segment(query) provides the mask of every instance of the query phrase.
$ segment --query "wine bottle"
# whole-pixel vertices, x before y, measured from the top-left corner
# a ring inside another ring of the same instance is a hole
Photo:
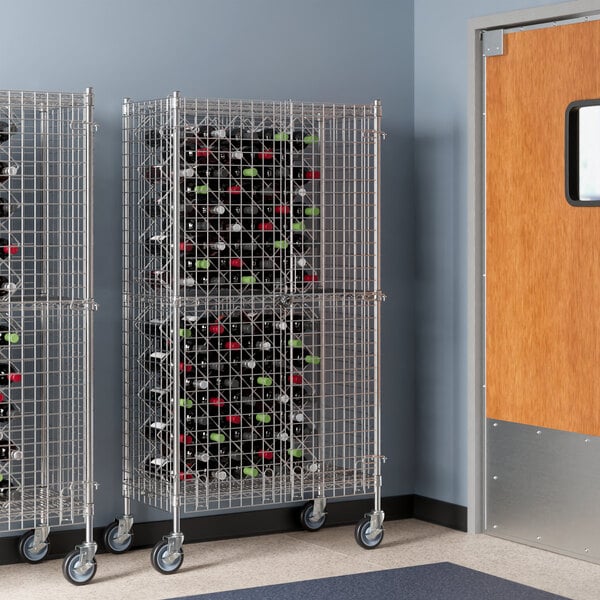
[[[18,131],[18,130],[15,124],[4,120],[0,120],[0,144],[5,143],[12,135]]]
[[[166,421],[147,421],[142,428],[143,434],[147,440],[167,446],[172,438],[171,428]]]
[[[293,422],[291,428],[294,437],[303,438],[307,436],[315,433],[316,429],[312,423],[306,422]]]
[[[8,440],[2,439],[0,442],[0,461],[13,460],[21,460],[23,457],[23,453],[18,447]]]
[[[170,236],[164,235],[156,235],[150,237],[145,244],[146,248],[151,255],[162,257],[170,257],[172,250],[172,244]],[[184,240],[179,241],[179,251],[183,254],[194,252],[195,248],[191,240]],[[0,245],[2,240],[0,238]]]
[[[184,424],[188,430],[195,426],[196,422],[203,417],[203,413],[201,407],[206,402],[202,402],[201,394],[181,394],[181,396],[176,402],[172,402],[172,395],[170,390],[159,388],[152,388],[144,391],[141,396],[144,401],[160,416],[158,420],[165,422],[169,422],[173,415],[173,410],[178,407],[177,413],[180,423]]]
[[[170,481],[173,475],[175,474],[179,477],[180,481],[185,481],[194,479],[194,474],[191,465],[189,467],[185,461],[181,461],[178,469],[174,469],[172,462],[166,458],[160,457],[149,457],[144,464],[144,470],[152,476]]]
[[[197,234],[205,235],[209,230],[209,221],[205,217],[201,217],[196,210],[195,207],[186,207],[186,208],[183,214],[183,224],[182,229],[183,233],[186,238],[192,238]]]
[[[209,232],[208,235],[202,235],[196,236],[195,241],[197,250],[205,255],[212,256],[217,256],[223,254],[229,254],[228,249],[228,245],[222,236],[214,232]]]
[[[185,162],[191,164],[208,164],[216,161],[217,157],[209,141],[205,138],[199,136],[186,138],[181,145],[181,153]]]
[[[168,180],[171,176],[171,169],[169,164],[159,164],[157,165],[150,165],[144,169],[144,175],[148,182],[153,183],[159,183]],[[178,173],[179,178],[186,179],[192,178],[196,176],[196,172],[194,168],[189,167],[180,169]],[[0,162],[0,170],[2,164]]]
[[[0,183],[5,183],[11,177],[17,175],[18,171],[18,167],[9,164],[5,162],[0,162]]]
[[[292,135],[293,145],[294,149],[298,151],[309,149],[313,150],[317,146],[319,142],[319,138],[317,134],[306,131],[300,130],[294,130]]]
[[[0,474],[0,502],[8,502],[11,498],[11,490],[12,486],[10,481],[7,475]]]
[[[207,204],[197,204],[194,206],[195,214],[197,220],[202,220],[211,219],[219,217],[225,217],[227,214],[227,208],[225,204],[219,201],[213,203]]]
[[[230,334],[235,337],[246,336],[252,335],[254,331],[254,326],[252,321],[246,313],[242,312],[235,312],[230,315],[227,322],[227,327]]]
[[[210,384],[213,389],[223,390],[227,390],[238,389],[241,387],[240,383],[240,378],[233,376],[224,376],[222,377],[212,377]]]
[[[275,451],[263,440],[254,443],[254,461],[260,464],[268,464],[272,463],[275,457]]]
[[[261,472],[255,465],[241,465],[231,468],[231,475],[233,479],[241,479],[250,478],[254,479],[260,476]]]
[[[259,314],[255,320],[255,325],[258,331],[265,336],[281,336],[287,329],[287,322],[278,315],[271,312],[264,312]],[[277,343],[278,339],[274,341]]]
[[[11,417],[17,415],[19,412],[18,408],[15,405],[10,403],[3,394],[0,394],[0,423],[7,423]]]
[[[157,371],[170,371],[173,367],[173,359],[172,352],[153,351],[149,351],[146,356],[145,363],[150,370]],[[188,375],[193,372],[193,365],[180,361],[177,366],[178,366],[179,373]]]
[[[22,380],[22,376],[16,369],[13,365],[9,363],[4,362],[0,364],[0,385],[4,386],[13,383],[20,383]]]
[[[294,334],[303,333],[309,333],[313,331],[313,321],[316,319],[309,315],[301,314],[294,314],[292,321],[292,327],[291,329]]]
[[[8,200],[4,197],[0,195],[0,218],[6,218],[10,216],[10,209]]]
[[[186,179],[182,187],[182,192],[185,199],[194,203],[194,205],[218,202],[218,195],[211,189],[207,183],[200,182],[195,178],[191,179]]]
[[[275,396],[276,401],[282,404],[286,404],[291,402],[296,406],[302,406],[305,397],[309,397],[311,394],[305,390],[302,386],[287,386],[284,388],[279,390]]]
[[[209,382],[206,378],[198,377],[185,377],[182,383],[183,390],[192,392],[200,390],[209,390]]]
[[[320,208],[316,206],[300,204],[302,205],[295,204],[292,209],[292,213],[295,218],[300,219],[305,217],[312,218],[320,216]]]
[[[0,345],[9,345],[18,343],[20,340],[19,334],[15,332],[9,327],[8,323],[0,323]]]
[[[173,330],[170,319],[165,320],[161,319],[152,319],[144,323],[141,326],[143,332],[147,335],[158,340],[165,339],[169,345],[173,334]],[[185,317],[180,320],[179,327],[177,331],[180,339],[187,339],[192,338],[193,334],[192,325],[194,324],[187,321]],[[0,333],[2,330],[1,325],[0,327]]]
[[[286,451],[286,455],[292,469],[295,473],[300,474],[302,471],[302,467],[304,459],[304,453],[303,449],[300,445],[294,444],[293,445],[289,445]]]
[[[314,284],[319,282],[320,279],[318,274],[314,272],[308,271],[298,271],[296,274],[297,283],[304,287],[309,287]]]
[[[300,368],[303,368],[307,366],[315,366],[320,365],[321,360],[319,356],[314,354],[308,350],[304,348],[302,340],[296,338],[288,339],[288,346],[291,350],[293,366]]]
[[[314,180],[320,179],[321,175],[320,171],[317,169],[306,169],[303,167],[293,167],[292,170],[292,175],[295,181],[302,183]]]

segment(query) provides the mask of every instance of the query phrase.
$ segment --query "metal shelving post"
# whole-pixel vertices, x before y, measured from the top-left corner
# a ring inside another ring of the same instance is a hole
[[[124,552],[132,545],[132,500],[171,512],[174,530],[154,547],[151,564],[162,573],[176,572],[183,560],[181,516],[206,511],[304,501],[299,520],[306,530],[317,531],[326,521],[326,502],[340,498],[374,495],[374,510],[357,524],[356,539],[361,546],[374,549],[382,540],[380,421],[379,306],[384,297],[379,288],[380,104],[362,105],[187,99],[176,93],[165,99],[136,102],[125,99],[123,114],[124,271],[124,378],[123,473],[124,515],[105,529],[104,544],[113,552]]]
[[[93,299],[92,268],[93,91],[89,87],[84,93],[0,91],[0,291],[0,475],[0,530],[8,532],[27,529],[18,542],[21,559],[33,563],[43,560],[49,552],[48,536],[52,528],[84,523],[86,540],[64,559],[63,573],[74,585],[90,582],[96,571],[93,519],[92,354],[92,312],[97,307]]]

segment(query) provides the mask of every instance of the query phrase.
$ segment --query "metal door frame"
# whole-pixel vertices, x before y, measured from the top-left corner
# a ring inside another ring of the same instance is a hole
[[[482,50],[484,32],[510,29],[551,27],[557,24],[600,18],[600,0],[577,0],[558,4],[502,13],[494,15],[470,19],[468,23],[468,118],[467,231],[468,256],[467,269],[467,341],[468,465],[468,532],[479,533],[485,531],[486,513],[486,482],[485,339],[485,170],[485,62]],[[492,36],[488,53],[501,52]]]

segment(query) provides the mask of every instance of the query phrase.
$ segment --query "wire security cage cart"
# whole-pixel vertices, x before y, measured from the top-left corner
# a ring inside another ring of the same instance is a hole
[[[123,552],[132,545],[132,499],[173,513],[173,532],[155,545],[151,562],[160,573],[176,572],[183,560],[180,518],[185,513],[308,500],[300,514],[304,528],[317,531],[326,521],[326,499],[375,494],[375,509],[357,524],[356,540],[366,548],[376,547],[382,538],[379,378],[379,248],[378,235],[380,104],[351,106],[280,102],[182,99],[176,91],[170,98],[143,102],[123,102],[124,260],[124,514],[105,530],[105,544],[112,552]]]
[[[47,556],[50,528],[85,523],[85,541],[66,557],[62,570],[70,582],[82,585],[93,578],[96,568],[92,521],[93,507],[92,459],[92,380],[91,361],[92,309],[91,211],[92,199],[93,94],[91,88],[84,93],[0,91],[0,532],[27,530],[18,541],[21,559],[35,564]]]

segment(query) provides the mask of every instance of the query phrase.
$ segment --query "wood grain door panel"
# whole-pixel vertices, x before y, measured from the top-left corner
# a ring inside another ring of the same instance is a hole
[[[564,188],[564,123],[566,107],[574,100],[600,97],[600,21],[595,21],[505,34],[504,55],[486,58],[486,410],[489,418],[600,436],[600,226],[600,207],[573,207],[566,202]]]

